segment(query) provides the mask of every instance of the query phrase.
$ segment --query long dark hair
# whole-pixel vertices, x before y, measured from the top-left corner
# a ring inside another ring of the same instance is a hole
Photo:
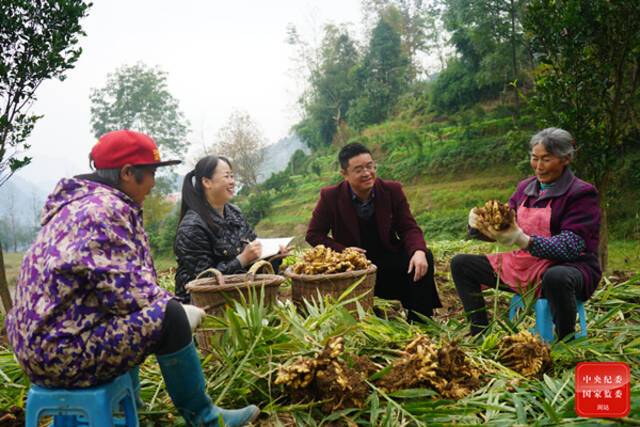
[[[232,168],[231,164],[228,158],[222,156],[208,155],[198,161],[194,169],[185,175],[183,184],[181,198],[181,209],[178,223],[179,225],[188,210],[193,210],[203,219],[214,233],[218,231],[218,227],[213,221],[210,214],[211,210],[206,199],[202,183],[202,178],[211,178],[213,175],[220,161],[224,161]]]

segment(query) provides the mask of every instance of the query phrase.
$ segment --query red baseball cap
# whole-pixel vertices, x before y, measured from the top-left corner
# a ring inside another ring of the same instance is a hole
[[[102,135],[92,149],[90,156],[94,163],[96,169],[113,169],[120,168],[127,164],[145,166],[153,166],[157,167],[162,166],[175,165],[182,162],[178,160],[161,161],[160,154],[157,146],[152,138],[142,133],[128,130],[117,130]]]

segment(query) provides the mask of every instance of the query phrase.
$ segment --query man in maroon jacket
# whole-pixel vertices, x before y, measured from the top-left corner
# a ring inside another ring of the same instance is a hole
[[[433,256],[426,246],[423,234],[412,215],[400,183],[376,178],[376,165],[369,150],[360,143],[351,143],[342,148],[338,157],[344,181],[337,185],[323,188],[309,224],[306,235],[307,242],[314,246],[321,244],[339,251],[351,247],[363,253],[378,267],[375,295],[382,298],[400,300],[405,308],[409,309],[409,320],[416,320],[415,312],[431,317],[434,308],[441,307],[434,280]]]

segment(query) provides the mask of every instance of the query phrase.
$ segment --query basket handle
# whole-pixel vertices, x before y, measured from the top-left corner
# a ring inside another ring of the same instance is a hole
[[[291,255],[289,254],[285,254],[279,253],[267,258],[267,261],[272,262],[277,260],[286,258],[287,257]]]
[[[264,267],[267,271],[268,274],[275,274],[273,267],[270,262],[264,260],[260,260],[253,264],[246,274],[245,281],[254,281],[255,275],[258,271]]]
[[[207,274],[212,273],[218,285],[224,285],[225,283],[224,277],[220,271],[214,268],[210,268],[201,272],[196,276],[196,280],[201,278]]]

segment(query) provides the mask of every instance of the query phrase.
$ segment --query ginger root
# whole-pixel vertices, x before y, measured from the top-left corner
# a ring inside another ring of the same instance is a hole
[[[498,358],[501,363],[526,377],[539,377],[550,368],[552,363],[551,359],[549,346],[541,341],[537,336],[532,335],[529,331],[523,330],[517,334],[504,337],[498,345]]]
[[[319,245],[311,249],[305,251],[301,260],[292,266],[292,271],[297,274],[304,274],[309,275],[338,273],[342,272],[367,269],[372,264],[364,255],[352,249],[348,248],[341,252],[337,252],[323,245]]]
[[[515,216],[514,210],[510,208],[508,204],[501,203],[496,200],[489,200],[481,207],[476,207],[475,211],[476,213],[486,225],[496,231],[501,231],[507,229],[513,221]]]

